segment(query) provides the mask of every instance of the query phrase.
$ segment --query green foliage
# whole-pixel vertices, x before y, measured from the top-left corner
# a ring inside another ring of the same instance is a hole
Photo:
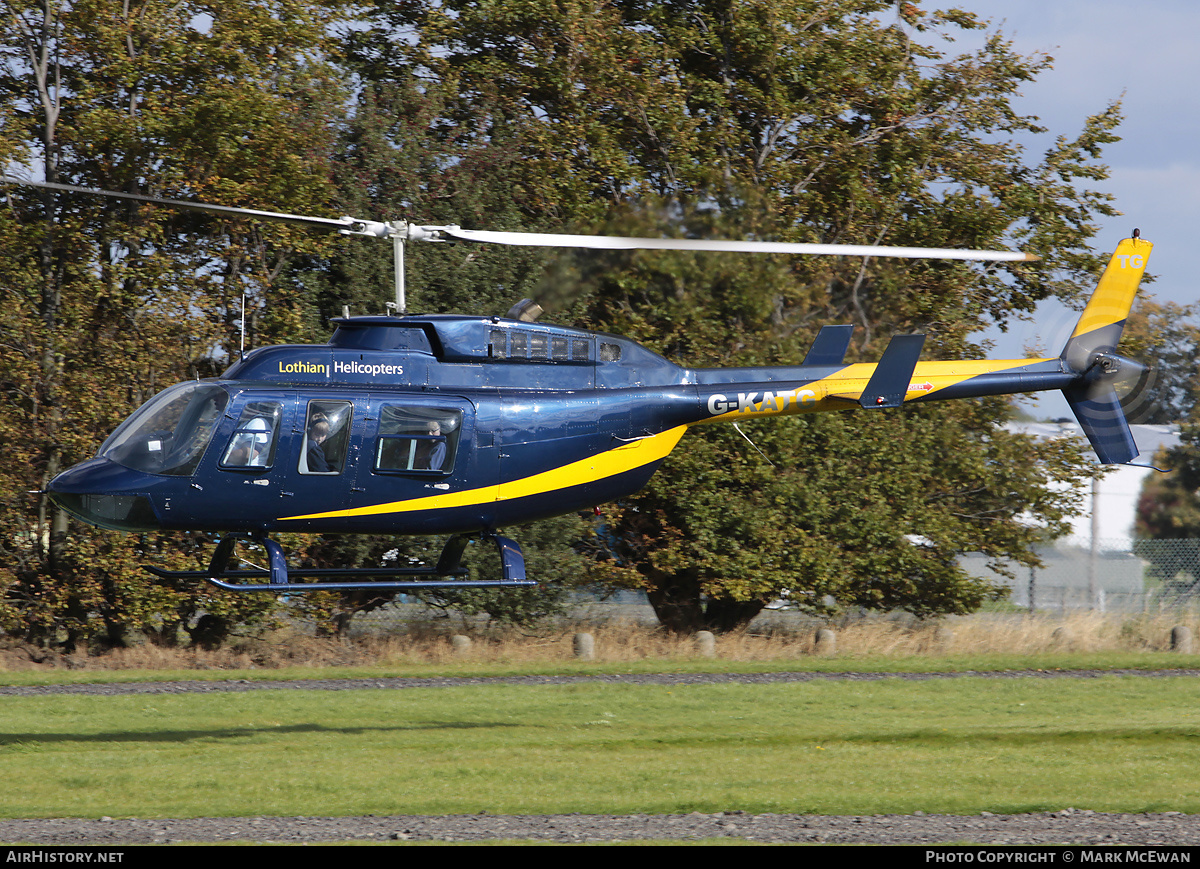
[[[1134,553],[1150,562],[1149,577],[1161,583],[1166,597],[1193,598],[1200,589],[1200,463],[1200,424],[1186,423],[1180,427],[1180,444],[1155,457],[1155,465],[1169,469],[1166,473],[1150,475],[1146,478],[1139,498],[1135,523]]]
[[[572,590],[595,579],[594,561],[590,556],[593,523],[581,517],[569,515],[536,522],[508,532],[519,539],[526,562],[527,575],[540,581],[532,588],[418,592],[415,596],[434,607],[468,616],[484,616],[498,624],[528,627],[564,613]],[[426,536],[387,537],[360,535],[286,535],[279,537],[286,550],[304,567],[428,567],[438,564],[446,539]],[[344,636],[355,614],[372,612],[396,600],[399,593],[358,590],[344,593],[326,592],[295,596],[289,603],[292,612],[314,622],[323,634]],[[486,541],[474,540],[468,545],[461,561],[470,579],[499,580],[503,575],[497,551]]]
[[[1062,533],[1064,519],[1076,507],[1074,493],[1047,485],[1051,479],[1083,479],[1078,451],[1063,442],[1036,443],[985,426],[993,409],[967,404],[956,413],[922,406],[893,414],[816,414],[744,426],[747,434],[768,458],[761,457],[734,431],[715,427],[690,435],[647,488],[609,514],[618,582],[645,588],[662,622],[673,630],[733,629],[758,613],[766,603],[783,595],[795,606],[818,613],[828,610],[828,597],[845,606],[908,610],[923,616],[972,611],[999,591],[958,568],[958,553],[981,552],[994,559],[1036,563],[1033,547],[1045,533]],[[1023,504],[1027,515],[1015,517],[1013,504]]]
[[[989,314],[1000,320],[1053,292],[1075,291],[1071,282],[1101,264],[1086,246],[1090,216],[1112,210],[1102,195],[1075,189],[1078,181],[1105,177],[1095,158],[1120,118],[1114,106],[1091,118],[1079,137],[1061,140],[1032,168],[1012,136],[1041,127],[1014,112],[1009,102],[1019,88],[1049,66],[1048,57],[1019,58],[999,36],[971,55],[951,56],[915,37],[952,37],[957,28],[981,26],[968,16],[920,15],[918,34],[879,15],[892,4],[867,0],[713,3],[555,3],[527,0],[503,5],[451,2],[428,7],[388,7],[357,48],[368,78],[427,81],[444,108],[439,126],[451,163],[488,154],[519,155],[521,174],[503,189],[529,218],[590,226],[653,194],[679,206],[716,208],[754,233],[782,239],[978,247],[1007,237],[1047,256],[1047,269],[999,269],[982,276],[962,267],[933,264],[895,268],[873,262],[862,276],[857,263],[809,266],[840,275],[833,305],[870,330],[911,318],[913,304],[943,327]],[[898,295],[873,286],[890,273],[912,292]],[[938,278],[948,272],[960,276],[957,285]],[[409,28],[410,40],[397,40],[399,28]]]
[[[467,617],[483,615],[496,624],[528,628],[548,619],[564,615],[572,592],[594,578],[593,563],[583,554],[592,548],[593,522],[589,519],[572,514],[521,526],[508,532],[519,540],[525,558],[527,575],[540,583],[536,587],[513,589],[479,589],[422,593],[418,596],[432,606],[455,611]],[[500,559],[492,546],[485,542],[474,542],[464,554],[463,562],[473,579],[498,580],[502,578]]]
[[[1153,376],[1145,386],[1140,385],[1136,395],[1129,397],[1127,411],[1132,421],[1155,425],[1169,424],[1187,420],[1195,421],[1200,393],[1200,374],[1195,363],[1200,356],[1200,326],[1196,322],[1197,307],[1171,303],[1158,303],[1150,299],[1143,299],[1133,308],[1122,338],[1121,353],[1152,368]]]
[[[1135,523],[1134,553],[1149,562],[1148,578],[1159,582],[1165,598],[1193,598],[1200,586],[1200,451],[1200,403],[1200,374],[1195,367],[1200,351],[1200,330],[1195,321],[1196,307],[1143,302],[1135,308],[1125,330],[1121,352],[1151,366],[1155,375],[1131,409],[1150,425],[1180,422],[1180,444],[1153,458],[1154,465],[1168,470],[1146,476],[1138,502]]]
[[[1139,504],[1136,528],[1137,536],[1150,539],[1185,538],[1200,538],[1200,499],[1196,496],[1200,488],[1200,424],[1191,423],[1180,426],[1180,444],[1156,459],[1170,469],[1168,473],[1148,477]]]
[[[156,579],[141,568],[147,564],[174,570],[193,570],[206,568],[214,543],[204,536],[161,533],[133,535],[96,529],[85,535],[70,535],[56,554],[56,574],[38,568],[43,547],[28,536],[13,548],[18,557],[0,614],[0,628],[5,634],[44,644],[65,638],[68,646],[87,640],[99,646],[124,646],[140,638],[165,647],[176,647],[185,637],[206,648],[218,645],[236,631],[271,626],[275,601],[268,597],[231,595],[193,581]]]
[[[381,168],[362,173],[377,206],[458,210],[455,222],[649,235],[722,236],[962,247],[1020,244],[1044,256],[1046,267],[977,268],[961,264],[793,259],[635,252],[557,257],[536,295],[560,318],[633,337],[687,365],[795,363],[822,324],[838,320],[859,326],[853,357],[872,360],[893,331],[929,331],[929,349],[941,355],[972,352],[971,334],[1053,295],[1072,298],[1103,264],[1088,247],[1094,215],[1112,213],[1106,197],[1082,186],[1107,175],[1097,158],[1121,118],[1115,104],[1089,118],[1078,137],[1060,137],[1039,161],[1031,161],[1014,138],[1043,128],[1012,110],[1011,97],[1050,65],[1045,56],[1019,57],[999,35],[971,54],[952,55],[943,48],[958,30],[985,26],[966,12],[931,13],[906,3],[894,24],[881,15],[894,4],[864,0],[714,3],[451,3],[378,7],[347,41],[347,57],[364,84],[358,117],[357,159]],[[1034,540],[1060,531],[1072,499],[1057,493],[1086,474],[1080,455],[1059,445],[1035,445],[995,429],[1009,413],[1002,402],[982,401],[899,413],[775,421],[753,428],[752,438],[774,458],[772,469],[733,430],[693,432],[646,490],[608,512],[604,535],[614,557],[611,580],[646,588],[665,623],[677,630],[736,628],[783,591],[818,610],[829,595],[841,604],[953,613],[971,608],[995,592],[955,568],[955,555],[966,550],[1031,563]],[[461,295],[487,303],[501,286],[513,300],[526,293],[528,272],[488,271],[473,259],[431,251],[422,265],[438,289],[422,306],[453,309]],[[372,183],[390,158],[403,167],[387,187]],[[395,109],[379,121],[381,96]]]
[[[0,368],[0,434],[7,447],[0,461],[1,524],[0,622],[32,641],[76,643],[94,635],[119,644],[135,631],[167,644],[202,610],[210,616],[204,634],[211,643],[213,618],[228,624],[260,618],[264,606],[148,581],[139,567],[146,559],[165,566],[197,560],[194,541],[180,534],[145,537],[76,531],[39,491],[59,470],[93,455],[103,437],[142,402],[171,382],[218,373],[238,345],[241,299],[246,296],[250,342],[309,337],[309,317],[295,288],[278,281],[295,248],[316,249],[302,233],[25,188],[9,188],[0,226],[7,253],[0,263],[0,338],[6,349]],[[86,2],[10,3],[6,15],[12,26],[0,44],[0,157],[50,181],[87,186],[308,212],[325,208],[331,191],[327,169],[339,88],[320,55],[331,12],[288,0],[257,3]]]

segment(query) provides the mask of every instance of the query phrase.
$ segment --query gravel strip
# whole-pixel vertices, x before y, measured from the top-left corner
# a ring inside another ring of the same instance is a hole
[[[28,696],[62,694],[82,694],[95,695],[245,692],[265,690],[397,690],[411,688],[444,688],[491,684],[547,685],[589,683],[691,685],[732,683],[761,684],[821,681],[876,681],[890,679],[921,681],[962,678],[1015,679],[1098,678],[1108,676],[1126,676],[1147,678],[1200,677],[1200,670],[1190,669],[1162,670],[1126,670],[1055,670],[967,671],[923,673],[846,672],[842,673],[784,672],[760,673],[717,673],[553,675],[543,676],[327,679],[276,681],[266,680],[187,680],[177,681],[24,686],[0,686],[0,695]]]
[[[501,815],[353,817],[146,819],[80,819],[0,820],[0,841],[11,844],[68,845],[114,845],[231,842],[294,844],[363,841],[463,842],[504,839],[569,843],[737,839],[762,843],[929,845],[956,843],[995,845],[1193,845],[1200,842],[1200,817],[1173,813],[1122,815],[1067,809],[1052,813],[965,816],[897,815],[846,817],[727,812],[714,814],[609,816],[597,815]]]

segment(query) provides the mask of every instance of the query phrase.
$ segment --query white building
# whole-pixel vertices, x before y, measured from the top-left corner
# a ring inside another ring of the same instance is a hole
[[[1160,449],[1179,445],[1179,430],[1177,425],[1132,425],[1131,429],[1140,454],[1135,461],[1139,464],[1115,466],[1085,490],[1081,513],[1071,519],[1073,530],[1070,536],[1075,542],[1095,540],[1101,549],[1127,552],[1131,549],[1134,523],[1141,489],[1147,476],[1158,472],[1149,467]],[[1077,422],[1064,420],[1050,423],[1011,423],[1006,426],[1007,430],[1048,438],[1073,437],[1087,444],[1081,429]]]
[[[1011,602],[1040,609],[1105,609],[1140,610],[1146,605],[1146,562],[1133,554],[1133,530],[1141,489],[1147,476],[1157,472],[1150,467],[1160,449],[1179,444],[1178,426],[1131,426],[1140,453],[1136,465],[1115,466],[1093,482],[1085,483],[1081,496],[1081,512],[1070,520],[1074,531],[1039,552],[1044,565],[1037,570],[1013,565],[1014,578],[1006,579],[992,572],[982,556],[966,554],[960,562],[968,572],[1012,587]],[[1074,437],[1087,444],[1081,429],[1076,422],[1064,420],[1052,423],[1010,423],[1007,430],[1048,438]]]

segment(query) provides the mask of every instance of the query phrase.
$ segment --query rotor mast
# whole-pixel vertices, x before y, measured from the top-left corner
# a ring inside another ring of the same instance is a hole
[[[427,227],[415,225],[403,220],[387,222],[370,221],[344,216],[338,221],[340,225],[339,232],[344,235],[358,235],[392,239],[393,246],[394,272],[394,302],[388,303],[388,308],[393,310],[398,317],[406,314],[406,242],[410,240],[435,241],[444,241],[439,231],[442,227]]]
[[[395,311],[397,316],[403,316],[406,312],[405,254],[405,240],[398,230],[398,224],[392,223],[393,231],[392,235],[394,256],[394,269]]]

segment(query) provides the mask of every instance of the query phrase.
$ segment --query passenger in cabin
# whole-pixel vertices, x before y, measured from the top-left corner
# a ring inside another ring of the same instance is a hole
[[[263,467],[267,466],[269,447],[271,439],[270,435],[271,427],[265,419],[255,418],[246,427],[248,432],[253,432],[253,441],[250,447],[247,464],[254,467]]]
[[[266,467],[268,462],[271,437],[271,426],[266,419],[259,417],[253,419],[239,431],[225,461],[226,466],[249,467]]]
[[[323,418],[317,418],[310,426],[308,432],[308,445],[306,455],[307,468],[309,473],[329,473],[335,470],[329,462],[321,445],[328,439],[330,432],[329,423]]]
[[[430,436],[437,438],[433,443],[426,461],[426,467],[431,470],[441,470],[445,462],[447,451],[447,446],[445,438],[441,436],[441,428],[438,421],[432,419],[428,426],[428,432]]]

